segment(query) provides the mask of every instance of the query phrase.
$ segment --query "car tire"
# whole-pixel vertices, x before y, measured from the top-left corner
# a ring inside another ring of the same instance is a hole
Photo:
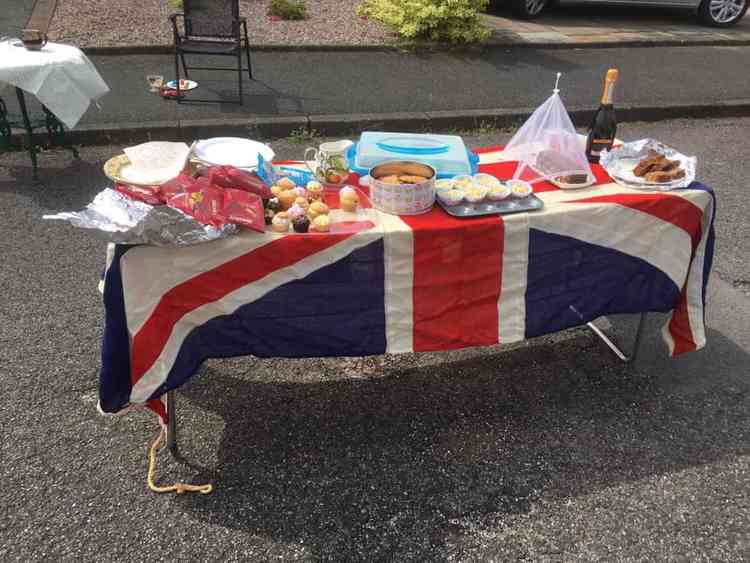
[[[524,19],[532,19],[538,16],[547,8],[550,3],[550,0],[512,0],[512,9],[514,14],[518,17]]]
[[[728,27],[734,25],[744,16],[748,9],[749,4],[749,0],[703,0],[698,10],[698,14],[699,18],[704,24],[716,27]],[[727,7],[730,11],[723,14],[719,9]],[[716,4],[712,8],[712,2]]]

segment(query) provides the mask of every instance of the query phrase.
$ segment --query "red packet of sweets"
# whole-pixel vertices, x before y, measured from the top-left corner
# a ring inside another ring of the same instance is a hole
[[[196,179],[189,175],[181,172],[179,175],[164,183],[159,188],[159,192],[162,199],[166,204],[173,196],[186,191],[196,182]]]
[[[135,200],[141,201],[153,205],[161,205],[163,202],[159,196],[159,188],[156,186],[138,186],[122,183],[116,183],[115,190]]]
[[[209,225],[216,227],[220,227],[227,223],[222,211],[224,195],[223,190],[212,186],[207,186],[195,191],[191,188],[195,186],[191,186],[190,191],[180,193],[170,198],[167,204],[172,207],[176,208],[193,217],[202,224]]]
[[[199,222],[217,227],[223,226],[227,221],[223,214],[224,196],[224,190],[213,186],[208,186],[195,193],[202,195],[196,202],[194,209],[194,216]]]
[[[270,199],[273,195],[268,185],[255,174],[251,172],[244,171],[227,165],[211,167],[208,172],[208,176],[212,183],[223,188],[244,190],[257,195],[263,199]]]
[[[237,189],[224,189],[224,203],[222,213],[227,222],[233,223],[246,228],[261,232],[265,232],[264,212],[261,198],[257,194]]]
[[[173,207],[191,216],[195,217],[195,207],[202,198],[203,196],[199,190],[198,192],[182,192],[170,197],[167,203],[168,206]]]

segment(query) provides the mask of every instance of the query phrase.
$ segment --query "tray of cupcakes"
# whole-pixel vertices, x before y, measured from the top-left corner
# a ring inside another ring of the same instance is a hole
[[[271,232],[281,235],[300,234],[310,235],[334,233],[354,233],[369,230],[377,226],[377,216],[367,195],[357,187],[346,185],[340,188],[324,186],[318,181],[310,181],[304,186],[297,185],[287,177],[282,177],[271,188],[273,197],[265,202],[265,222]]]
[[[528,182],[520,180],[513,180],[501,181],[488,174],[480,173],[472,176],[465,175],[447,179],[437,180],[436,185],[437,199],[442,208],[450,215],[465,218],[497,214],[502,215],[539,210],[543,207],[543,202],[533,194],[533,188]]]

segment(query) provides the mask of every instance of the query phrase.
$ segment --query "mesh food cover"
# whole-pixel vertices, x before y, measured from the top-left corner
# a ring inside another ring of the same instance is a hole
[[[593,177],[589,163],[585,155],[585,148],[574,127],[559,95],[559,91],[556,87],[551,95],[528,119],[513,137],[504,150],[505,159],[519,161],[513,179],[521,179],[533,183],[544,181],[569,184],[581,184],[591,181]]]

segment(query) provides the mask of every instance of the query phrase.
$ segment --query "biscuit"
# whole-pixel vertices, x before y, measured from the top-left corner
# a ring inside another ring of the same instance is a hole
[[[424,177],[416,175],[402,175],[398,177],[401,183],[410,184],[416,184],[424,182],[428,179]]]
[[[386,184],[400,184],[401,182],[398,175],[390,175],[379,178],[379,181]]]

